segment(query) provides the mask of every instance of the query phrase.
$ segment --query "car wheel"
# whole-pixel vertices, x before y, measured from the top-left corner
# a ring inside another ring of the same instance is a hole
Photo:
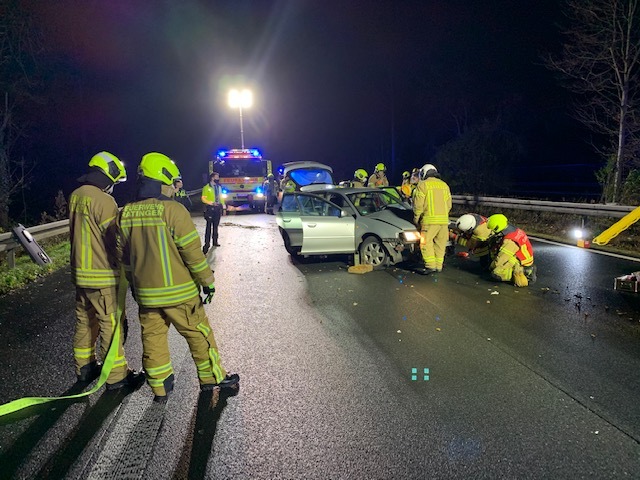
[[[383,269],[388,266],[390,259],[389,255],[379,238],[371,236],[364,240],[360,247],[360,260],[362,264],[371,264],[375,270]]]
[[[281,229],[281,233],[283,238],[286,251],[293,257],[297,257],[300,251],[300,247],[293,247],[290,240],[289,236],[285,231]]]

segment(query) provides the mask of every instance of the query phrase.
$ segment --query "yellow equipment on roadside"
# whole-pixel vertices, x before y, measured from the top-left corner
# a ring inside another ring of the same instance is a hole
[[[640,219],[640,207],[638,207],[632,211],[611,226],[592,240],[592,243],[599,245],[606,245],[612,239],[635,223]]]

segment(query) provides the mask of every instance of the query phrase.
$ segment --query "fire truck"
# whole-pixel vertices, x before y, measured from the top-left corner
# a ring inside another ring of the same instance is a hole
[[[264,211],[265,199],[263,184],[268,174],[272,172],[272,164],[270,160],[264,159],[258,149],[232,149],[218,151],[214,160],[209,161],[209,173],[216,172],[220,174],[220,184],[222,191],[222,195],[225,199],[227,208],[231,210],[249,210]]]

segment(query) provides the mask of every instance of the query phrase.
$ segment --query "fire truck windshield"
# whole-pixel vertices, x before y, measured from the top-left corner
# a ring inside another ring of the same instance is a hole
[[[220,177],[265,177],[267,172],[264,162],[254,159],[227,159],[223,161],[218,161],[213,165],[214,170],[220,174]]]

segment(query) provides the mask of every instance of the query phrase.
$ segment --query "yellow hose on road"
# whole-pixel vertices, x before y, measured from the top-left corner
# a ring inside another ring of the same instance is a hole
[[[0,405],[0,417],[23,409],[28,407],[56,401],[81,398],[92,394],[99,390],[106,381],[113,366],[114,360],[118,353],[118,349],[121,326],[121,318],[125,307],[128,282],[123,272],[121,272],[120,281],[118,292],[118,301],[116,315],[117,322],[107,354],[104,360],[100,376],[95,386],[89,391],[73,395],[58,397],[25,397]]]

